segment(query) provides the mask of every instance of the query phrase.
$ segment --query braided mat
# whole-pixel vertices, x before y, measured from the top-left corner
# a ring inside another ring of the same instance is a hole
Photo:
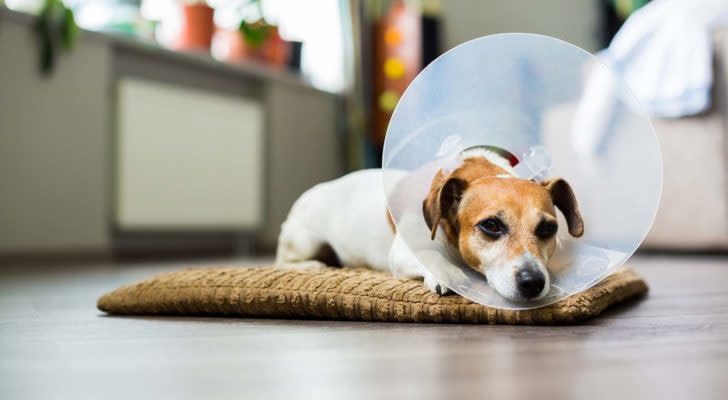
[[[477,304],[456,295],[439,296],[428,291],[420,281],[396,279],[387,273],[369,270],[327,268],[307,270],[298,270],[249,267],[221,267],[192,269],[162,274],[137,283],[122,287],[101,297],[97,304],[99,309],[110,314],[129,315],[171,315],[322,319],[361,321],[495,324],[556,324],[575,323],[599,314],[608,307],[646,293],[648,289],[644,281],[632,269],[622,268],[592,288],[543,308],[517,311],[497,309]]]

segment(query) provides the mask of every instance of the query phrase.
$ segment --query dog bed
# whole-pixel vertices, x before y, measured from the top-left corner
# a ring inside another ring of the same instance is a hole
[[[456,295],[440,296],[429,292],[420,281],[396,279],[387,273],[361,269],[327,268],[300,270],[253,267],[220,267],[191,269],[162,274],[115,290],[101,297],[97,304],[99,309],[110,314],[125,315],[170,315],[318,319],[362,321],[494,324],[561,324],[578,322],[597,315],[610,306],[645,294],[648,289],[644,281],[632,269],[622,268],[592,288],[542,308],[518,311],[497,309],[477,304]]]

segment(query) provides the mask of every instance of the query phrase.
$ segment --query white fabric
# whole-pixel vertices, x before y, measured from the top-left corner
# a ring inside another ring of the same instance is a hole
[[[699,113],[710,107],[710,92],[713,82],[711,33],[715,27],[728,25],[728,0],[654,0],[637,11],[628,19],[601,56],[606,62],[612,66],[635,92],[650,114],[660,117],[680,117]]]

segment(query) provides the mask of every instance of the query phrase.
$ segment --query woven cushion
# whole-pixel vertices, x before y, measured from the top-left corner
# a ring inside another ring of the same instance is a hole
[[[420,281],[395,279],[388,273],[369,270],[328,268],[305,270],[276,269],[253,267],[223,267],[192,269],[162,274],[140,282],[122,287],[101,297],[97,304],[99,309],[111,314],[152,315],[182,315],[320,319],[397,322],[485,323],[496,324],[560,324],[577,322],[597,315],[610,306],[646,293],[647,287],[644,281],[631,269],[621,269],[590,289],[543,308],[518,311],[498,309],[477,304],[457,295],[439,296],[428,291]]]

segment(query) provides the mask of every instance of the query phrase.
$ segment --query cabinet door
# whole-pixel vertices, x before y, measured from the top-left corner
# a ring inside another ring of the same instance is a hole
[[[116,190],[115,221],[118,228],[132,230],[253,230],[260,225],[262,213],[263,141],[263,112],[260,104],[252,100],[131,78],[121,78],[118,83],[116,141]]]

